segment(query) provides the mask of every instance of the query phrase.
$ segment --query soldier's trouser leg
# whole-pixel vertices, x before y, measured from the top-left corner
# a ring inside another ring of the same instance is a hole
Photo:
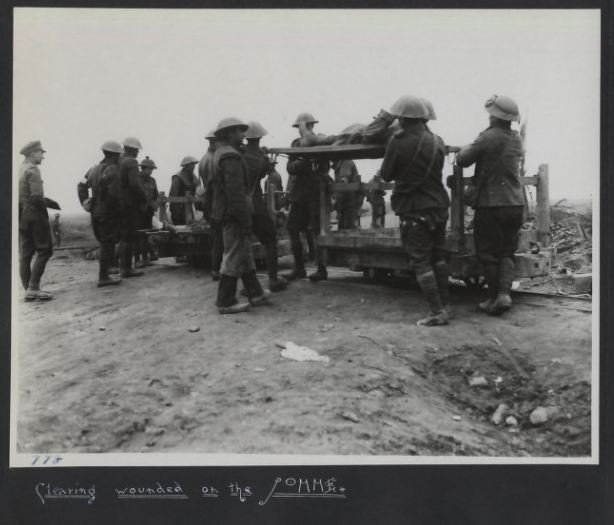
[[[128,210],[123,213],[121,222],[120,235],[120,265],[123,270],[132,270],[132,263],[134,244],[138,237],[138,213],[132,210]]]
[[[221,265],[224,250],[222,226],[212,221],[210,222],[211,228],[211,268],[213,273],[219,273]]]
[[[226,275],[234,277],[239,277],[247,273],[255,271],[255,265],[252,245],[251,236],[242,230],[236,222],[228,222],[223,225],[223,236],[224,252],[220,272],[222,275]]]
[[[28,223],[22,231],[20,228],[20,275],[24,288],[35,290],[39,289],[41,277],[44,272],[47,262],[53,253],[52,242],[51,228],[47,217],[41,215],[34,220]],[[35,253],[37,254],[31,267],[30,264]]]
[[[100,242],[99,271],[99,280],[106,280],[109,276],[109,268],[113,265],[115,253],[115,245],[119,236],[119,224],[116,216],[92,216],[92,225],[95,237]]]
[[[257,277],[255,271],[251,271],[242,275],[241,279],[249,300],[263,295],[263,290]]]
[[[278,279],[278,262],[277,239],[277,234],[273,220],[268,215],[259,214],[252,216],[253,222],[253,232],[260,242],[265,248],[267,269],[269,278],[274,281]]]
[[[216,306],[221,307],[228,307],[237,303],[236,295],[237,287],[237,277],[235,276],[221,275],[221,277],[218,285]]]
[[[302,272],[304,272],[304,268],[303,251],[300,236],[300,231],[306,231],[309,223],[307,205],[303,202],[291,202],[290,209],[288,217],[287,228],[291,243],[292,254],[293,254],[295,270]]]
[[[318,246],[317,237],[320,233],[320,205],[319,201],[310,201],[308,206],[309,228],[314,236],[314,241],[315,257],[318,270],[316,273],[325,276],[326,272],[326,268],[325,251]]]

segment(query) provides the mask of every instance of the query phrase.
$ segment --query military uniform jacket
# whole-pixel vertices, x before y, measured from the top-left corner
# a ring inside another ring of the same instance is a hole
[[[290,202],[319,202],[319,177],[317,173],[313,168],[311,162],[294,156],[289,156],[287,164],[287,170],[290,176],[294,176],[292,184],[289,190],[289,198]],[[298,138],[292,142],[291,147],[299,147],[301,139]]]
[[[334,171],[335,175],[335,182],[353,183],[360,182],[360,179],[356,165],[353,160],[344,160],[339,162]],[[358,205],[358,201],[357,196],[361,197],[360,192],[338,191],[335,195],[335,207],[338,209],[350,209]]]
[[[156,207],[156,202],[158,198],[158,192],[156,180],[150,175],[145,176],[141,174],[141,180],[145,192],[146,198],[147,213],[153,213]]]
[[[21,225],[43,217],[48,221],[48,214],[46,204],[44,199],[43,184],[39,168],[34,164],[26,160],[20,167],[19,185],[18,189],[19,197],[19,221]]]
[[[192,172],[183,170],[172,176],[169,197],[184,197],[188,191],[194,196],[198,183],[197,179]],[[170,203],[171,220],[175,224],[186,224],[186,209],[184,203]]]
[[[384,158],[380,172],[381,177],[385,182],[395,181],[395,188],[393,192],[391,203],[396,215],[410,214],[417,211],[432,208],[445,209],[449,207],[450,200],[442,182],[442,171],[445,158],[445,147],[441,138],[429,131],[423,123],[419,122],[406,129],[397,132],[387,145]],[[426,177],[429,165],[431,165],[430,173]]]
[[[120,202],[123,209],[138,210],[144,210],[145,208],[147,199],[142,184],[140,174],[140,169],[136,159],[128,156],[122,156],[119,163],[120,183]]]
[[[475,163],[475,184],[479,185],[481,179],[485,178],[479,193],[476,207],[523,206],[524,202],[521,183],[519,178],[520,172],[520,162],[523,152],[522,142],[517,132],[512,130],[496,126],[491,126],[481,133],[471,145],[465,147],[457,154],[456,161],[459,166],[467,167]]]
[[[259,147],[253,147],[248,144],[243,150],[244,157],[247,169],[249,184],[249,188],[248,192],[251,196],[253,205],[253,213],[259,215],[268,215],[261,184],[261,181],[267,174],[270,168],[270,164],[267,157]]]
[[[89,169],[83,180],[78,183],[78,193],[81,204],[89,197],[89,189],[92,192],[90,212],[93,216],[100,217],[115,215],[120,211],[121,195],[119,171],[117,164],[109,160],[105,159]]]
[[[201,159],[198,165],[198,173],[204,188],[206,189],[209,178],[213,170],[213,164],[214,150],[210,147],[205,154]]]
[[[216,148],[214,156],[214,169],[209,184],[212,191],[212,203],[211,218],[218,223],[235,222],[242,228],[246,230],[251,229],[252,202],[249,193],[249,181],[247,173],[247,166],[241,152],[229,144],[222,144]]]

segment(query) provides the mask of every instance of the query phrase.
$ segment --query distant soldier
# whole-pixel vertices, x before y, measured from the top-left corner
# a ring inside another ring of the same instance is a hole
[[[472,144],[463,148],[457,153],[456,161],[459,166],[466,167],[476,163],[474,178],[475,198],[474,232],[476,255],[482,264],[488,289],[488,300],[479,304],[480,309],[492,315],[499,315],[510,309],[512,304],[510,293],[515,273],[514,253],[518,246],[519,236],[523,221],[524,198],[520,178],[520,162],[524,151],[521,139],[517,132],[511,129],[511,122],[520,120],[519,110],[515,101],[508,97],[495,95],[484,104],[489,116],[490,126],[478,136]]]
[[[392,107],[391,114],[397,116],[401,128],[388,143],[380,173],[383,180],[396,182],[391,201],[393,209],[400,219],[400,229],[403,245],[408,253],[419,284],[430,308],[430,315],[418,321],[417,325],[428,326],[449,324],[449,314],[447,309],[449,272],[446,260],[445,231],[450,201],[442,182],[442,172],[445,156],[445,147],[442,140],[427,129],[424,121],[429,115],[427,108],[418,97],[406,96],[400,98]]]
[[[219,141],[215,135],[214,130],[211,130],[206,137],[209,142],[209,146],[207,152],[201,159],[198,166],[198,171],[204,191],[204,196],[203,215],[209,224],[210,228],[211,250],[210,254],[211,258],[211,279],[215,281],[220,281],[220,270],[223,253],[223,240],[222,225],[216,221],[211,217],[213,191],[210,186],[210,182],[214,167],[213,165],[214,153]]]
[[[43,160],[45,151],[42,146],[40,141],[32,141],[25,145],[19,152],[26,157],[19,170],[19,273],[25,291],[25,301],[53,299],[54,295],[40,289],[40,281],[47,263],[53,252],[48,212],[43,190],[43,184],[39,167]],[[31,267],[32,259],[36,253],[36,257]]]
[[[221,120],[215,132],[220,141],[214,155],[214,169],[210,183],[213,193],[211,217],[223,225],[223,235],[224,251],[221,269],[221,278],[218,286],[217,305],[219,313],[224,314],[244,312],[249,308],[249,304],[239,304],[236,297],[237,279],[241,278],[251,305],[257,306],[268,303],[268,293],[264,292],[256,275],[252,244],[252,201],[249,194],[249,182],[246,164],[240,148],[248,126],[238,119],[232,117]]]
[[[133,269],[133,256],[138,239],[138,228],[140,216],[146,205],[147,199],[141,180],[139,165],[137,159],[139,151],[142,147],[140,141],[133,137],[128,137],[123,141],[124,151],[119,161],[120,177],[120,250],[120,277],[129,278],[143,275],[142,271]]]
[[[367,199],[371,206],[372,210],[372,217],[371,228],[385,228],[385,220],[386,210],[385,199],[386,191],[381,189],[374,189],[369,191]],[[370,184],[374,184],[383,182],[379,173],[379,172],[371,179]]]
[[[51,230],[54,238],[55,246],[59,248],[61,245],[61,233],[60,214],[56,213],[53,220],[51,222]]]
[[[269,277],[269,289],[273,292],[283,291],[288,285],[286,280],[278,276],[278,265],[277,232],[274,221],[269,214],[262,190],[261,182],[270,170],[268,157],[262,150],[260,146],[260,139],[267,134],[266,129],[257,122],[252,121],[247,123],[248,129],[245,135],[247,143],[243,150],[244,157],[246,161],[249,184],[249,192],[252,198],[253,211],[252,220],[253,232],[265,249],[267,270]]]
[[[152,176],[153,170],[157,168],[154,161],[147,156],[140,164],[141,172],[140,171],[141,181],[146,197],[146,203],[144,209],[140,214],[139,229],[144,230],[149,230],[153,228],[153,217],[155,212],[158,208],[158,192],[156,180]],[[155,251],[145,233],[139,235],[139,242],[138,249],[135,255],[135,268],[151,265],[151,261],[156,260]]]
[[[175,197],[184,197],[188,192],[195,197],[196,190],[200,183],[195,173],[195,168],[199,161],[195,157],[187,156],[182,159],[180,164],[181,169],[177,174],[173,175],[169,195],[170,198]],[[186,225],[187,221],[186,212],[186,205],[181,202],[170,204],[171,221],[175,225]]]
[[[110,276],[109,271],[113,262],[115,246],[119,239],[120,227],[120,188],[119,161],[122,150],[122,145],[114,141],[107,141],[101,147],[104,157],[99,163],[90,168],[82,180],[78,184],[77,188],[79,200],[84,209],[91,214],[91,221],[94,234],[100,245],[98,287],[120,284],[121,279]]]
[[[269,158],[269,170],[267,179],[265,181],[265,195],[269,194],[269,189],[272,185],[272,191],[275,192],[274,197],[274,205],[275,211],[279,211],[283,206],[283,195],[280,193],[283,192],[283,182],[281,176],[275,167],[278,162]]]
[[[282,276],[289,280],[306,277],[300,233],[309,229],[314,236],[318,236],[320,229],[320,184],[328,172],[328,162],[318,165],[293,155],[288,158],[287,169],[290,176],[294,176],[290,197],[290,208],[287,226],[291,241],[291,245],[294,261],[294,270]],[[331,144],[334,140],[333,136],[316,135],[313,130],[314,124],[318,122],[310,113],[300,113],[292,127],[298,128],[300,136],[292,142],[291,147],[306,146],[313,146],[321,144]],[[327,272],[322,253],[315,241],[315,256],[318,270],[310,275],[309,279],[314,282],[327,279]]]
[[[358,211],[358,195],[359,189],[357,192],[351,191],[337,191],[335,194],[335,209],[337,213],[338,226],[338,230],[346,230],[356,228],[356,219]],[[335,182],[345,184],[358,183],[360,180],[356,164],[351,160],[342,160],[334,163]]]

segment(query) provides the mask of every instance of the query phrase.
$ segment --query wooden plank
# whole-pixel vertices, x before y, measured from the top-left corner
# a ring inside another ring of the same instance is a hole
[[[383,158],[385,151],[385,145],[381,144],[351,144],[349,145],[325,146],[278,148],[268,148],[268,152],[273,154],[290,155],[295,155],[301,158],[311,160],[322,160],[367,159],[374,159]]]
[[[537,240],[544,246],[550,246],[550,221],[549,198],[549,173],[547,164],[543,164],[539,166],[538,176],[539,180],[537,184],[536,195],[536,218]]]
[[[537,185],[539,181],[539,177],[537,176],[527,176],[523,177],[520,177],[520,181],[522,185]]]

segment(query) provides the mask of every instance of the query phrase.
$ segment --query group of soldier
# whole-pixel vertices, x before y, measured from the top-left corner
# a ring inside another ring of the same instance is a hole
[[[405,96],[377,117],[393,132],[387,136],[385,154],[380,171],[372,182],[395,182],[391,204],[400,221],[401,239],[431,312],[417,323],[426,327],[450,323],[447,255],[444,243],[450,201],[442,180],[445,155],[454,151],[458,166],[476,165],[474,181],[466,193],[473,197],[476,254],[483,266],[489,296],[478,308],[495,316],[511,308],[510,291],[515,270],[514,257],[523,217],[524,202],[519,177],[520,161],[523,151],[521,139],[510,123],[520,119],[518,107],[510,97],[494,96],[485,103],[490,125],[472,144],[463,148],[449,147],[429,129],[427,122],[437,117],[431,103],[421,97]],[[212,278],[218,282],[216,306],[221,314],[238,313],[270,302],[270,293],[284,290],[290,280],[307,278],[301,233],[316,236],[320,231],[320,188],[332,167],[329,161],[312,162],[297,155],[290,155],[287,162],[289,211],[287,224],[294,264],[292,270],[283,276],[278,275],[277,229],[267,207],[261,184],[264,177],[280,191],[281,181],[273,160],[259,142],[268,133],[259,122],[245,122],[232,117],[223,119],[206,137],[210,145],[201,160],[188,156],[181,161],[181,171],[172,177],[170,196],[199,195],[200,208],[211,229]],[[93,231],[100,244],[98,287],[118,284],[123,279],[144,274],[139,269],[155,259],[154,251],[138,230],[150,229],[158,200],[157,184],[151,175],[156,166],[148,156],[139,164],[136,159],[142,147],[137,138],[129,137],[122,142],[108,141],[101,146],[104,158],[90,169],[78,186],[79,201],[91,215]],[[27,300],[52,298],[52,294],[39,290],[40,277],[52,252],[47,212],[38,165],[42,162],[44,152],[39,140],[26,145],[21,151],[26,158],[20,172],[20,273]],[[336,137],[314,133],[315,118],[310,113],[301,113],[293,124],[299,135],[292,143],[292,147],[332,144]],[[338,194],[335,202],[340,229],[355,228],[362,197],[355,193]],[[257,277],[252,246],[253,235],[265,246],[269,288],[263,288]],[[361,182],[353,161],[337,161],[333,166],[336,182]],[[372,227],[383,226],[385,213],[384,192],[377,187],[369,196],[373,211]],[[312,248],[317,270],[308,276],[312,282],[328,279],[325,257],[316,240]],[[170,202],[172,224],[186,224],[185,205]],[[247,302],[237,300],[237,283],[241,278]],[[112,276],[111,269],[118,255],[120,278]],[[30,269],[34,252],[38,256]]]

